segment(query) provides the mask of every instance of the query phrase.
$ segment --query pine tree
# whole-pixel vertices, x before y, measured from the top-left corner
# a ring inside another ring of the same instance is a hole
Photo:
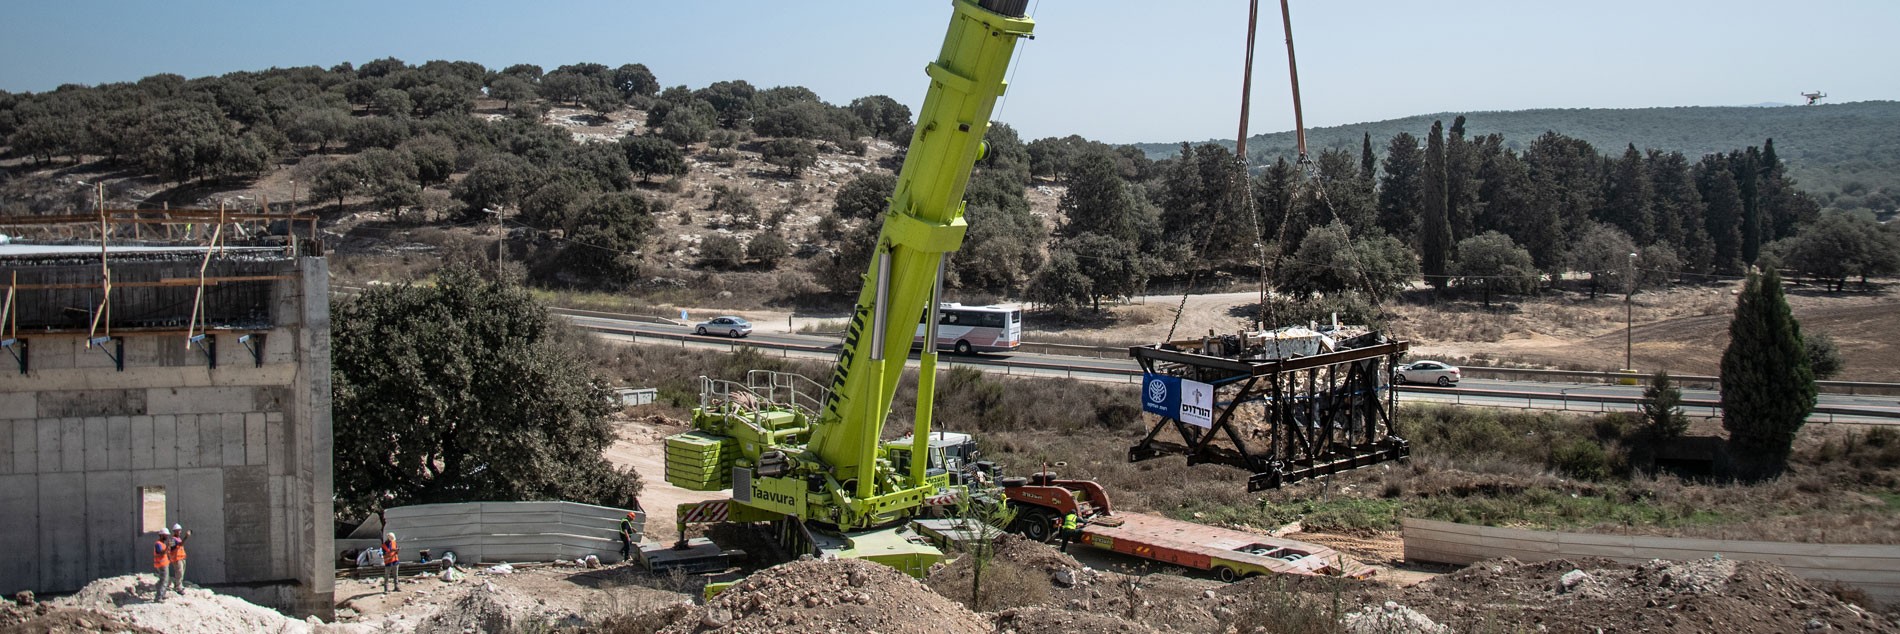
[[[1709,156],[1699,166],[1698,188],[1705,205],[1704,223],[1709,238],[1713,269],[1720,271],[1737,271],[1741,270],[1743,208],[1739,189],[1725,159],[1719,156]]]
[[[1729,432],[1730,455],[1738,461],[1741,475],[1751,479],[1771,477],[1784,470],[1795,436],[1816,404],[1816,387],[1800,328],[1783,297],[1779,275],[1772,267],[1765,272],[1750,276],[1739,298],[1730,329],[1730,342],[1721,361],[1721,393],[1724,428]]]
[[[1370,138],[1369,132],[1363,134],[1360,167],[1360,177],[1369,180],[1374,179],[1377,174],[1377,164]]]
[[[1647,245],[1657,241],[1656,223],[1652,214],[1652,200],[1654,196],[1647,168],[1644,163],[1642,155],[1631,143],[1619,160],[1615,161],[1611,169],[1603,212],[1599,220],[1621,229],[1640,245]]]
[[[1655,439],[1670,439],[1680,437],[1688,430],[1690,423],[1680,407],[1682,399],[1680,388],[1674,384],[1667,371],[1659,370],[1651,377],[1649,386],[1645,389],[1641,408],[1643,417],[1649,432]]]
[[[1461,115],[1454,119],[1454,123],[1448,131],[1445,147],[1445,170],[1446,216],[1453,244],[1475,234],[1475,211],[1478,185],[1476,181],[1477,164],[1474,145],[1465,138],[1465,117]]]
[[[1763,243],[1760,192],[1760,156],[1757,148],[1751,147],[1730,164],[1734,169],[1742,205],[1742,263],[1747,264],[1755,263]]]
[[[1379,190],[1379,225],[1389,234],[1409,244],[1416,244],[1421,202],[1422,154],[1415,137],[1408,133],[1401,132],[1392,137],[1387,146],[1385,165]]]
[[[1447,216],[1446,158],[1442,122],[1435,121],[1431,129],[1425,154],[1422,187],[1423,211],[1419,241],[1422,269],[1425,280],[1435,288],[1444,288],[1448,282],[1446,275],[1452,247],[1451,234]]]

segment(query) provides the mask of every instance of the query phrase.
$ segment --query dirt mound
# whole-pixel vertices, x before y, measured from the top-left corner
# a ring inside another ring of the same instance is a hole
[[[1030,633],[1053,632],[1084,633],[1121,633],[1136,634],[1151,633],[1160,631],[1147,625],[1096,612],[1075,611],[1038,607],[1026,607],[1002,610],[996,614],[995,631],[1005,633],[1015,632]]]
[[[732,633],[918,632],[984,634],[992,630],[988,620],[935,593],[916,580],[892,568],[867,561],[846,559],[796,561],[755,573],[698,608],[681,614],[660,631],[668,633],[709,632]]]
[[[533,618],[534,607],[532,603],[489,584],[467,587],[462,595],[419,624],[414,631],[418,634],[459,634],[470,631],[487,632],[499,632],[510,631],[531,622],[542,624],[547,620]]]
[[[1004,533],[994,541],[994,554],[983,572],[983,610],[988,611],[1039,605],[1065,605],[1090,598],[1089,587],[1101,580],[1101,576],[1055,548],[1014,534]],[[976,607],[971,595],[976,563],[972,557],[963,555],[932,571],[927,577],[927,583],[934,591],[972,609]]]
[[[1822,630],[1887,631],[1897,625],[1878,615],[1841,602],[1824,591],[1772,564],[1715,559],[1681,562],[1654,560],[1633,566],[1604,559],[1554,560],[1529,564],[1505,559],[1483,562],[1407,589],[1397,601],[1458,630],[1479,630],[1500,625],[1534,623],[1551,631],[1777,631],[1794,632]]]
[[[369,628],[353,625],[332,625],[293,619],[271,609],[207,590],[188,586],[183,593],[169,593],[163,602],[151,602],[153,587],[135,574],[96,580],[72,595],[50,601],[51,607],[95,615],[101,619],[91,631],[111,631],[113,622],[174,634],[241,634],[253,632],[309,633],[368,632]]]

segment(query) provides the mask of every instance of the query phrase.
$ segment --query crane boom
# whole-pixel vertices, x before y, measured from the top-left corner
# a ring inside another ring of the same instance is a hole
[[[927,501],[955,493],[949,474],[928,469],[930,404],[934,399],[935,346],[924,346],[912,442],[902,446],[880,442],[920,317],[936,308],[944,256],[960,247],[967,228],[962,199],[975,162],[984,155],[983,139],[1019,39],[1031,36],[1034,23],[1023,14],[1028,0],[952,0],[955,9],[938,58],[926,66],[929,86],[837,361],[826,386],[764,370],[749,374],[745,384],[702,378],[701,404],[694,412],[693,430],[667,438],[667,481],[693,490],[733,489],[727,519],[736,522],[779,521],[786,535],[810,547],[821,541],[831,553],[885,562],[919,573],[942,554],[901,535],[903,524],[923,512]],[[808,401],[815,391],[825,394],[822,407]]]
[[[1018,38],[1030,35],[1034,22],[1020,16],[1021,2],[959,0],[939,57],[925,69],[932,79],[868,271],[830,381],[832,396],[813,431],[809,447],[841,480],[854,480],[856,498],[875,497],[874,452],[912,344],[912,332],[927,306],[932,306],[944,255],[960,247],[966,228],[962,199],[997,97],[1005,90],[1006,73]],[[928,407],[930,394],[920,389],[919,408]],[[924,357],[935,357],[934,346],[925,346]],[[928,413],[920,413],[926,429]]]

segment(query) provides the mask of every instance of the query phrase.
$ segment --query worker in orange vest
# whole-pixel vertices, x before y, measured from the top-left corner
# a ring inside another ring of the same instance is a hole
[[[161,526],[158,532],[158,536],[153,546],[153,565],[157,578],[157,587],[154,602],[162,602],[169,582],[169,574],[171,567],[171,534],[169,530]]]
[[[187,553],[185,547],[185,542],[190,536],[190,532],[184,529],[181,524],[174,524],[171,529],[171,536],[170,561],[172,590],[183,596],[183,577],[185,573]]]
[[[622,542],[621,553],[623,563],[630,560],[632,550],[634,546],[635,536],[634,524],[638,520],[637,511],[629,511],[619,524],[619,537]]]
[[[400,566],[400,559],[396,537],[393,532],[387,532],[381,544],[383,552],[384,576],[383,590],[387,592],[391,590],[400,591],[398,583],[398,573]]]

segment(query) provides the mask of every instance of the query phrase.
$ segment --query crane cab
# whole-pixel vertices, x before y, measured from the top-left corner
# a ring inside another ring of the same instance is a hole
[[[942,487],[962,483],[966,470],[977,463],[979,455],[974,437],[965,433],[937,431],[929,434],[925,472],[927,481]],[[897,473],[908,473],[915,435],[908,435],[902,438],[885,443],[886,455]]]

